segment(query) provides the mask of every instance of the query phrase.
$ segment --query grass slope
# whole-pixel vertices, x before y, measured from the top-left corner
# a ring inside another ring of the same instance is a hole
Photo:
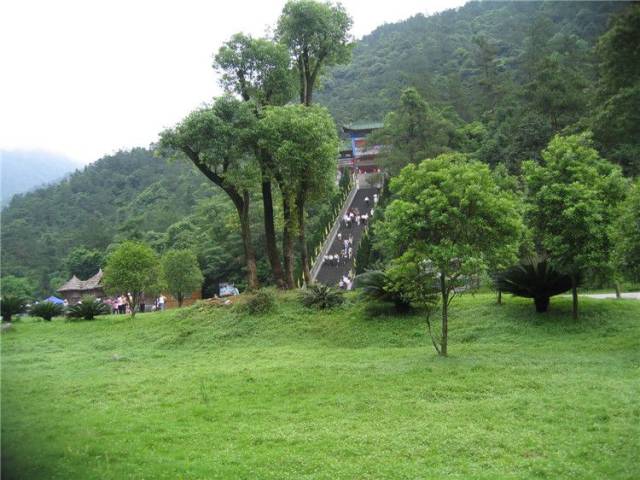
[[[549,315],[535,315],[531,303],[511,298],[500,308],[489,294],[459,299],[452,309],[450,359],[436,358],[419,316],[399,318],[369,318],[355,301],[329,314],[302,310],[291,296],[284,296],[275,314],[250,316],[234,310],[195,308],[127,318],[110,317],[91,322],[22,322],[2,337],[2,479],[172,479],[221,478],[272,479],[435,478],[470,479],[533,478],[630,479],[639,477],[639,375],[640,302],[582,300],[582,320],[572,322],[569,299],[554,299]]]

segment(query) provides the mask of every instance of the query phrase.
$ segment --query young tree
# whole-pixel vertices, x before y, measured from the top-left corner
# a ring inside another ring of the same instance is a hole
[[[394,175],[399,172],[401,168],[410,163],[417,163],[426,158],[432,158],[445,151],[449,142],[449,134],[453,132],[453,126],[438,113],[430,107],[415,88],[409,88],[403,91],[398,109],[386,116],[383,128],[371,135],[369,139],[370,143],[384,145],[381,154],[382,160],[388,173]]]
[[[431,275],[440,297],[442,320],[441,335],[436,347],[440,355],[447,356],[448,347],[448,309],[455,294],[471,275],[476,275],[497,262],[498,256],[515,262],[523,226],[515,195],[499,188],[487,165],[470,160],[463,154],[449,153],[405,167],[391,182],[390,186],[395,198],[385,210],[384,219],[375,224],[374,230],[382,247],[394,260],[392,264],[396,270],[413,272],[422,280],[406,283],[410,285],[422,285],[416,295],[426,306],[434,290],[423,280]],[[398,277],[392,268],[390,275]],[[404,273],[399,278],[407,277]]]
[[[524,163],[524,173],[528,191],[528,214],[534,233],[554,267],[572,277],[573,317],[577,319],[578,313],[577,283],[580,275],[590,269],[604,269],[609,261],[610,241],[609,234],[612,214],[616,205],[624,197],[625,182],[618,167],[601,158],[591,144],[589,135],[555,136],[542,155],[544,164],[537,164],[530,161]]]
[[[157,291],[160,280],[160,271],[158,258],[154,251],[146,244],[130,241],[126,241],[119,246],[108,256],[102,280],[107,290],[114,293],[126,293],[128,297],[132,317],[136,316],[135,311],[143,297],[143,293],[149,293]]]
[[[620,214],[614,223],[613,236],[614,249],[613,258],[614,267],[623,277],[632,282],[640,283],[640,180],[636,179],[630,190],[626,199],[621,205]]]
[[[294,96],[294,80],[289,53],[285,46],[266,39],[256,39],[238,32],[222,46],[215,57],[214,68],[222,74],[221,84],[228,92],[238,94],[245,101],[254,103],[256,116],[260,114],[261,107],[269,105],[283,105]],[[276,284],[280,287],[286,287],[284,275],[276,243],[272,186],[272,177],[278,174],[268,153],[256,146],[256,157],[260,166],[266,250]]]
[[[180,308],[186,295],[190,295],[196,290],[202,287],[204,278],[201,271],[195,254],[189,250],[170,250],[164,254],[161,260],[161,266],[165,284],[169,292],[177,299]]]
[[[248,288],[255,289],[259,287],[257,273],[256,258],[251,236],[250,210],[251,190],[257,180],[258,175],[256,163],[250,146],[256,119],[250,105],[228,96],[215,99],[214,105],[204,107],[193,112],[174,128],[161,133],[160,147],[166,150],[181,152],[213,183],[225,192],[236,208],[239,220],[245,259]]]
[[[352,20],[340,4],[323,3],[312,0],[289,0],[285,5],[277,25],[276,36],[278,40],[287,46],[296,64],[299,78],[299,85],[300,103],[309,106],[312,102],[313,91],[323,67],[339,64],[347,63],[351,53],[351,38],[349,31],[352,25]]]
[[[288,200],[288,204],[295,206],[295,224],[291,221],[293,217],[285,217],[285,221],[289,218],[289,225],[285,225],[289,232],[297,228],[303,273],[305,282],[310,283],[309,260],[305,236],[305,204],[308,199],[319,196],[331,188],[336,166],[339,141],[336,132],[336,127],[332,117],[324,107],[314,106],[290,105],[283,107],[274,107],[267,109],[264,116],[260,121],[259,128],[261,145],[274,160],[282,181],[280,188],[284,199]],[[293,281],[293,253],[290,247],[285,249],[285,271],[288,283]]]
[[[33,299],[36,288],[34,284],[29,279],[21,277],[17,277],[12,275],[8,275],[0,278],[0,294],[3,296],[12,296],[24,299]]]

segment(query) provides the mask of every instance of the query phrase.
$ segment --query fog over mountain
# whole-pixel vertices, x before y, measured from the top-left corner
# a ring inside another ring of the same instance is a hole
[[[1,206],[7,205],[15,194],[28,192],[39,186],[45,185],[61,179],[65,175],[75,170],[79,165],[67,157],[43,151],[11,150],[0,150]]]

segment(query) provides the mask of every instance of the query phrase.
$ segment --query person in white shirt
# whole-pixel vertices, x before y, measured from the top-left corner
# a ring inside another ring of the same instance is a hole
[[[158,302],[157,300],[159,310],[163,311],[165,308],[166,297],[164,295],[160,295],[160,297],[158,297]]]

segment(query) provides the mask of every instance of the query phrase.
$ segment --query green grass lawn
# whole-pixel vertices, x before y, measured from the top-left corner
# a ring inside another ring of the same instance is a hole
[[[536,315],[530,302],[506,297],[504,306],[496,306],[492,295],[467,296],[453,302],[450,326],[450,358],[437,358],[420,317],[369,317],[355,300],[329,314],[301,309],[292,295],[283,296],[275,314],[250,316],[229,308],[190,308],[179,311],[140,315],[133,319],[112,316],[91,322],[20,322],[2,336],[2,479],[11,479],[345,479],[416,478],[481,479],[635,479],[640,478],[640,301],[581,300],[581,320],[570,320],[570,299],[553,299],[548,315]]]

